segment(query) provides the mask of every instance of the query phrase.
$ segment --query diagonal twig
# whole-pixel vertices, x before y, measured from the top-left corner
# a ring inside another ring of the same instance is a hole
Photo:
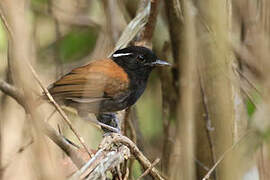
[[[54,100],[48,91],[42,83],[37,74],[29,62],[28,61],[28,66],[34,77],[37,81],[44,92],[48,98],[53,104],[57,110],[63,118],[73,132],[79,140],[80,142],[86,150],[86,151],[89,155],[91,158],[91,152],[90,154],[89,150],[86,145],[83,139],[77,132],[72,125],[67,116],[57,103]],[[2,21],[4,25],[8,35],[10,41],[11,39],[12,41],[14,34],[5,17],[2,10],[2,7],[0,7],[0,18]],[[19,104],[20,102],[20,104],[25,101],[18,101]],[[16,97],[18,96],[13,96],[17,101]],[[10,92],[12,92],[11,90]]]
[[[214,165],[207,173],[203,178],[202,180],[206,180],[209,179],[209,178],[211,174],[216,168],[220,163],[222,161],[223,161],[227,154],[231,152],[236,146],[240,144],[241,141],[247,137],[247,135],[248,135],[253,131],[247,131],[243,136],[239,138],[239,140],[230,147],[222,154],[218,160]]]
[[[23,93],[15,88],[14,86],[2,80],[0,80],[0,90],[4,93],[14,98],[19,104],[23,106],[24,104],[23,100],[22,102]]]
[[[137,180],[140,180],[141,179],[148,174],[153,167],[161,161],[159,160],[161,159],[157,158],[146,171],[137,178]]]
[[[91,157],[92,155],[89,150],[84,140],[75,129],[72,125],[70,121],[65,113],[62,109],[55,101],[47,89],[42,83],[37,74],[33,68],[29,63],[28,66],[32,74],[42,89],[45,94],[48,98],[51,103],[52,103],[64,120],[75,135],[78,139],[86,151],[89,155]]]
[[[38,121],[41,123],[45,134],[56,144],[68,155],[73,162],[78,168],[82,166],[83,166],[84,162],[82,158],[81,158],[74,147],[68,142],[66,140],[63,136],[57,134],[57,133],[50,125],[45,122],[41,121]],[[0,90],[7,94],[8,95],[13,98],[20,104],[24,107],[25,105],[24,101],[24,97],[23,95],[17,88],[2,80],[0,80]]]

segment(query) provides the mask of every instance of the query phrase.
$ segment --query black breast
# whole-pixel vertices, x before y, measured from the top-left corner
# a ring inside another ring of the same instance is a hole
[[[143,93],[146,87],[147,81],[152,68],[145,68],[141,69],[131,70],[126,70],[130,80],[129,88],[124,92],[114,97],[112,97],[101,102],[100,107],[100,112],[113,112],[123,110],[136,103],[136,102],[140,97]]]
[[[146,81],[137,81],[136,84],[131,84],[128,90],[120,94],[115,97],[106,99],[101,102],[100,107],[100,112],[113,112],[122,110],[127,108],[130,106],[131,106],[136,103],[136,102],[140,97],[143,93],[146,87]]]

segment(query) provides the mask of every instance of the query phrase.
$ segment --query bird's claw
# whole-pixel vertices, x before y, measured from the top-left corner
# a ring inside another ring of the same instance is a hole
[[[109,133],[113,132],[116,133],[120,133],[119,122],[119,121],[116,115],[114,114],[116,113],[102,113],[97,115],[98,124],[100,125],[102,129],[105,133]]]

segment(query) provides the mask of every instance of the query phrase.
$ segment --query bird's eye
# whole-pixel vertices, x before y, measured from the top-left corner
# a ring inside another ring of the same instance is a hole
[[[137,59],[138,59],[139,62],[144,63],[145,61],[145,60],[144,56],[140,55],[139,55]]]

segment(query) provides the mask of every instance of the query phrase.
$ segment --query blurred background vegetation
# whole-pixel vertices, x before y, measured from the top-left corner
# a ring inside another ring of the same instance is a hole
[[[270,179],[269,112],[270,103],[269,80],[269,62],[270,3],[266,0],[209,0],[205,1],[191,0],[153,0],[157,5],[156,23],[149,47],[161,58],[173,63],[173,67],[169,69],[157,69],[151,74],[146,91],[131,110],[130,117],[135,128],[137,145],[151,162],[158,158],[162,160],[157,166],[167,179],[202,179],[218,161],[217,167],[211,171],[210,179],[226,179],[265,180]],[[25,45],[30,47],[27,60],[32,63],[43,83],[47,86],[65,73],[94,59],[101,59],[108,56],[114,49],[122,33],[130,22],[146,7],[148,0],[39,0],[19,1],[4,0],[0,4],[1,10],[19,36],[29,35],[28,41]],[[48,171],[49,176],[38,172],[31,174],[42,151],[29,163],[30,152],[26,148],[23,152],[19,151],[29,140],[31,129],[27,120],[22,120],[25,114],[22,108],[11,98],[1,92],[1,159],[1,179],[19,179],[26,172],[24,179],[39,179],[45,178],[64,179],[67,174]],[[80,120],[73,111],[66,112],[90,148],[96,150],[102,138],[102,132],[91,123]],[[9,57],[9,38],[3,21],[1,21],[0,32],[0,78],[12,84]],[[48,120],[55,129],[59,128],[66,137],[77,144],[80,144],[58,114]],[[49,169],[57,166],[63,154],[50,142],[44,146],[49,152],[47,165],[54,163]],[[129,179],[135,179],[144,172],[136,161]],[[43,116],[49,117],[53,110],[48,104],[40,111]],[[129,44],[136,44],[142,35],[141,31]],[[20,18],[28,23],[20,32]],[[15,42],[24,46],[24,38]],[[42,90],[32,89],[35,94],[40,94]],[[24,170],[14,171],[17,167]],[[13,27],[12,22],[19,23]]]

